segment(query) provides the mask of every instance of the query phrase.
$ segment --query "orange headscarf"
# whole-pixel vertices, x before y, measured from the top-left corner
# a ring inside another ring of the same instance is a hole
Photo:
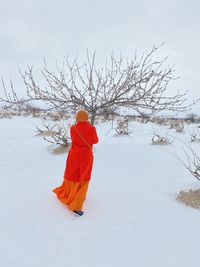
[[[76,114],[76,121],[79,122],[87,122],[88,120],[88,112],[86,110],[83,109],[79,110]]]

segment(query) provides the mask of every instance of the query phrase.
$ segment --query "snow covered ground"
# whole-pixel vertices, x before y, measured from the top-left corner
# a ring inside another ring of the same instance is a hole
[[[83,217],[78,218],[69,212],[66,207],[59,202],[51,190],[61,184],[65,165],[66,155],[53,155],[46,149],[49,145],[40,137],[34,136],[35,128],[42,122],[38,119],[24,118],[12,118],[0,120],[0,266],[5,267],[17,266],[22,267],[80,267],[120,267],[124,266],[149,267],[186,267],[199,266],[199,247],[200,233],[199,229],[200,211],[186,207],[175,201],[175,194],[184,189],[198,187],[199,185],[168,151],[181,155],[182,151],[181,144],[177,140],[169,147],[161,147],[150,145],[154,127],[164,132],[169,131],[167,126],[155,126],[133,122],[134,132],[129,136],[115,136],[110,123],[106,123],[97,125],[100,142],[95,148],[95,160],[93,174],[84,208],[85,212]],[[190,137],[186,134],[177,134],[171,129],[170,134],[175,135],[184,140],[188,141]]]

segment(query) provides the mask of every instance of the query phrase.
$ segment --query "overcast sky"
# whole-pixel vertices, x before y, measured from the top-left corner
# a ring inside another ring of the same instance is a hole
[[[44,56],[50,64],[56,61],[61,62],[63,57],[69,54],[73,56],[79,55],[80,58],[84,58],[87,47],[91,51],[96,50],[99,59],[104,62],[105,57],[109,55],[111,51],[124,53],[129,56],[133,55],[136,49],[142,53],[145,49],[149,49],[155,44],[166,43],[159,53],[160,57],[169,55],[169,64],[176,64],[177,75],[182,76],[168,91],[177,89],[184,90],[189,89],[189,97],[194,98],[200,97],[200,25],[200,1],[196,0],[170,0],[166,1],[158,0],[70,0],[11,0],[0,0],[0,76],[3,76],[5,80],[13,79],[19,91],[23,83],[18,80],[18,68],[24,70],[27,65],[34,65],[37,70],[41,65]],[[0,93],[2,88],[0,85]]]

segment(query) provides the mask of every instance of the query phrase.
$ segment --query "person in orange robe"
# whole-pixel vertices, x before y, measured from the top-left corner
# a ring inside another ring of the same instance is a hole
[[[91,178],[91,174],[93,165],[93,152],[92,150],[93,144],[97,144],[99,140],[97,135],[96,128],[88,122],[88,112],[85,110],[79,110],[76,115],[76,124],[70,127],[70,133],[72,144],[68,154],[66,162],[66,166],[64,174],[64,179],[62,185],[54,189],[53,191],[61,202],[67,205],[69,209],[79,216],[83,215],[82,207],[85,200],[89,184]]]

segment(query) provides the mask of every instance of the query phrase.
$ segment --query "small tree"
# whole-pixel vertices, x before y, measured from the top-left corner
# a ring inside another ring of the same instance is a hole
[[[85,108],[91,115],[91,123],[94,124],[97,115],[103,115],[106,109],[114,111],[121,107],[127,107],[135,110],[142,115],[147,112],[154,113],[164,110],[181,111],[187,110],[191,106],[182,106],[186,100],[186,93],[181,94],[179,92],[172,96],[166,96],[167,88],[170,82],[175,79],[173,68],[164,66],[166,58],[159,60],[153,59],[154,55],[160,47],[153,46],[151,50],[146,52],[141,56],[136,55],[130,59],[125,59],[121,54],[118,59],[112,54],[103,67],[98,68],[96,64],[96,54],[89,55],[88,50],[86,61],[82,64],[78,63],[78,59],[70,62],[68,56],[64,61],[62,67],[57,67],[56,72],[50,70],[45,60],[41,73],[47,86],[41,87],[36,81],[33,72],[33,67],[29,67],[24,73],[20,72],[24,83],[26,87],[26,98],[20,99],[17,95],[11,82],[11,95],[7,91],[4,83],[2,79],[5,96],[0,99],[10,105],[17,103],[21,103],[25,104],[31,101],[41,101],[47,103],[49,109],[54,109],[60,111],[67,110],[74,112],[79,108]]]

